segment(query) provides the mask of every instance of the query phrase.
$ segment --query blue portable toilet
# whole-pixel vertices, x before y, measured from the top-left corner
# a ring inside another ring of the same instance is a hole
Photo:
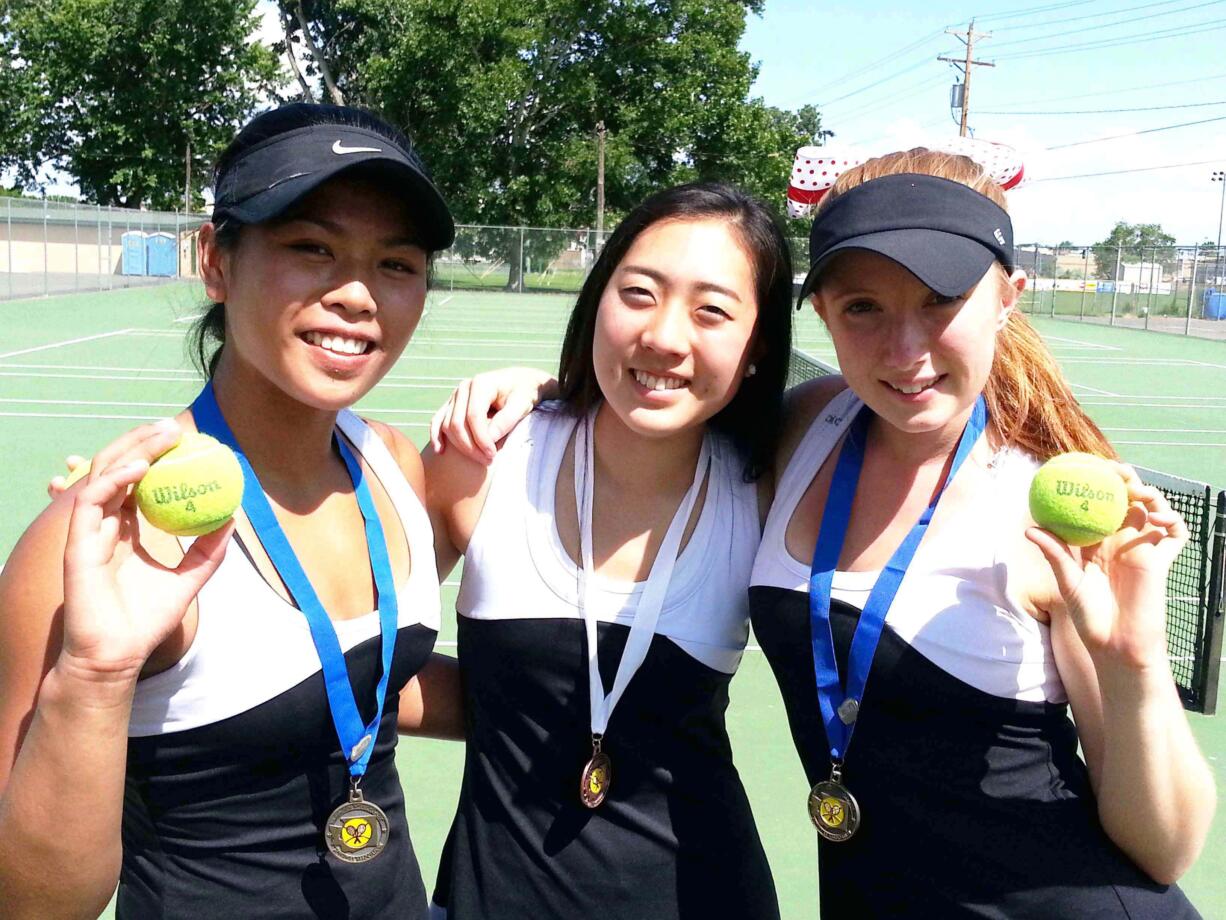
[[[121,235],[122,252],[121,273],[125,275],[146,275],[146,255],[145,234],[140,231],[127,231]]]
[[[177,273],[177,247],[175,238],[172,234],[163,232],[149,233],[146,238],[147,262],[147,274],[153,276],[174,277]]]
[[[1211,320],[1226,320],[1226,292],[1216,291],[1212,288],[1207,288],[1203,295],[1203,317]]]

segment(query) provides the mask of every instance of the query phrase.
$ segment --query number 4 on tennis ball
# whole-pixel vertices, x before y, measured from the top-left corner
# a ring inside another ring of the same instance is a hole
[[[199,536],[216,530],[228,520],[241,503],[243,488],[243,472],[232,450],[210,436],[194,432],[186,432],[177,445],[156,459],[136,487],[135,494],[140,511],[155,527],[177,536]]]
[[[1029,504],[1031,515],[1037,524],[1073,546],[1086,546],[1099,542],[1117,531],[1122,523],[1128,507],[1126,484],[1109,461],[1090,454],[1073,452],[1059,455],[1046,462],[1034,476],[1029,493]]]

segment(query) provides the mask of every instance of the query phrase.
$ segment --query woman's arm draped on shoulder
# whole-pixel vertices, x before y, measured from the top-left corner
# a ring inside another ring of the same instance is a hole
[[[399,697],[398,729],[401,733],[456,740],[464,738],[462,697],[457,664],[454,657],[435,653],[401,690]],[[445,516],[432,507],[423,458],[411,441],[398,431],[382,423],[367,421],[390,448],[400,468],[429,515],[433,532],[436,565],[440,582],[453,569],[461,554],[454,545],[448,533],[449,524]]]
[[[1165,639],[1166,580],[1170,566],[1187,540],[1187,528],[1158,489],[1143,484],[1132,469],[1121,464],[1131,503],[1123,528],[1097,547],[1078,552],[1036,527],[1026,532],[1047,559],[1055,582],[1044,608],[1051,614],[1053,648],[1079,731],[1098,802],[1098,814],[1109,837],[1155,880],[1165,884],[1178,880],[1202,850],[1214,814],[1216,797],[1212,773],[1196,744],[1171,677]]]
[[[142,477],[150,460],[168,448],[155,437],[144,442],[145,456],[92,470],[88,484],[51,505],[21,538],[0,577],[0,883],[7,917],[96,917],[105,906],[117,882],[121,857],[120,835],[130,706],[143,663],[181,621],[195,594],[220,563],[233,525],[196,540],[177,568],[171,569],[152,560],[137,543],[134,510],[124,503],[130,486]]]

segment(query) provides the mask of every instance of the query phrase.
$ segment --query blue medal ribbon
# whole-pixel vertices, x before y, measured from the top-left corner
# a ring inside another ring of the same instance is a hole
[[[343,653],[333,625],[296,556],[267,499],[252,468],[220,411],[210,380],[191,406],[197,428],[233,449],[244,474],[243,509],[264,548],[307,621],[322,668],[331,716],[350,774],[355,782],[363,776],[373,752],[383,712],[394,652],[398,620],[398,602],[384,535],[363,471],[344,441],[333,434],[333,439],[349,473],[364,522],[368,551],[377,593],[382,649],[382,671],[376,692],[376,709],[370,724],[362,723]]]
[[[987,411],[983,396],[979,396],[961,436],[948,476],[881,572],[859,617],[849,652],[846,690],[840,680],[830,622],[832,584],[849,523],[852,506],[862,468],[868,431],[873,415],[867,407],[862,407],[844,440],[829,490],[813,558],[809,590],[811,641],[819,704],[833,765],[841,765],[850,743],[871,665],[889,609],[909,566],[925,534],[939,500],[987,426]]]

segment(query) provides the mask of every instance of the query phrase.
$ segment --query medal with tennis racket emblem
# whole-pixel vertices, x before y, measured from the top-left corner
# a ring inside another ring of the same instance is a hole
[[[386,846],[389,836],[389,822],[385,813],[376,805],[365,800],[360,789],[352,788],[347,801],[333,811],[326,824],[326,839],[329,850],[334,856],[345,862],[357,864],[372,860],[382,853]]]

